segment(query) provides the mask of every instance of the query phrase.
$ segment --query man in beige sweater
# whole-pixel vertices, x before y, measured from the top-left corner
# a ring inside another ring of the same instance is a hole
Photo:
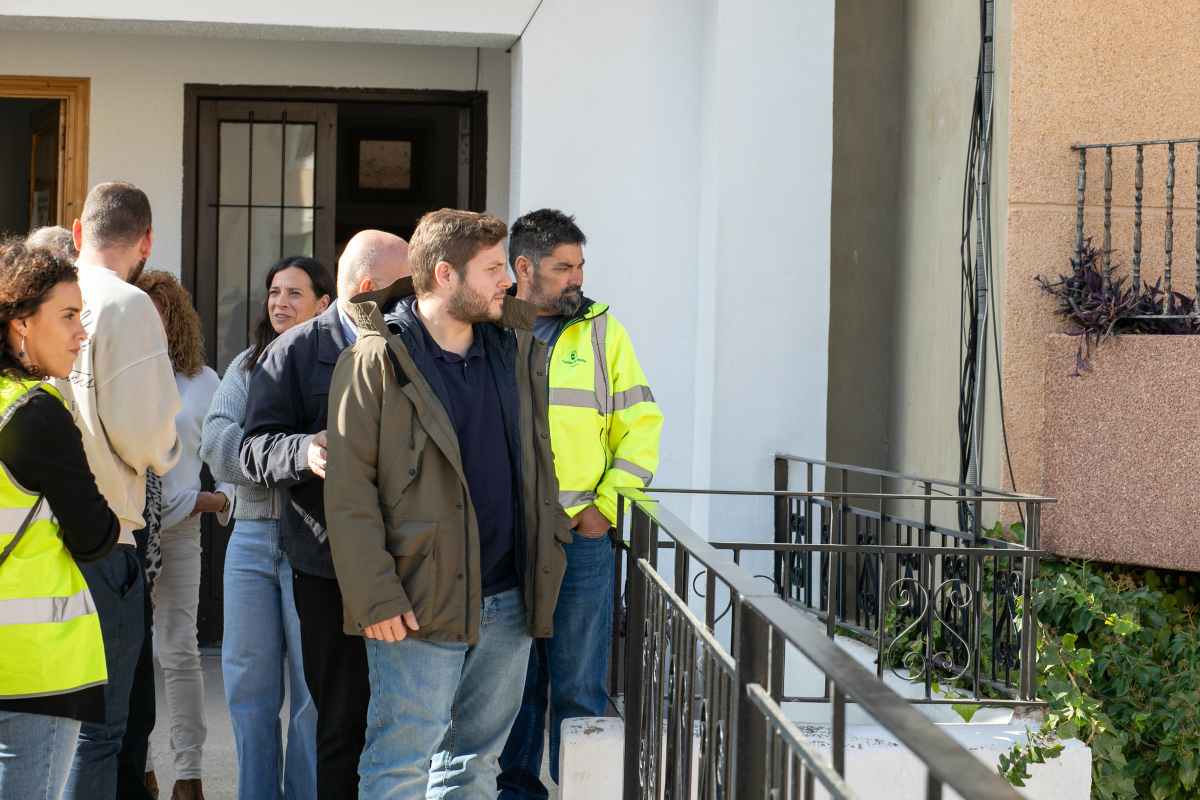
[[[84,724],[64,797],[72,798],[117,797],[118,757],[129,716],[131,687],[145,635],[145,587],[141,564],[136,554],[133,532],[143,527],[146,469],[165,474],[178,460],[181,452],[173,421],[181,406],[160,318],[150,298],[131,284],[145,265],[152,246],[150,201],[140,189],[128,183],[103,183],[90,190],[80,219],[74,222],[73,237],[79,252],[77,264],[85,308],[81,317],[89,337],[81,349],[64,394],[70,398],[91,468],[101,491],[120,520],[120,539],[111,553],[101,560],[80,564],[99,611],[109,678],[105,690],[105,722]]]

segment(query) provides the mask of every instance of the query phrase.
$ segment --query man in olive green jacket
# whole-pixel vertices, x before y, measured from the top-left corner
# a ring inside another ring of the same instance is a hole
[[[443,209],[423,217],[409,244],[412,275],[385,290],[356,297],[350,309],[360,337],[338,360],[330,391],[326,515],[336,574],[345,600],[346,632],[366,636],[371,688],[366,744],[360,764],[360,797],[424,797],[429,787],[440,787],[466,798],[494,798],[499,756],[520,703],[531,637],[549,637],[566,558],[561,544],[570,539],[570,521],[560,506],[549,437],[545,346],[531,335],[536,309],[505,294],[510,285],[503,247],[507,227],[492,216]]]

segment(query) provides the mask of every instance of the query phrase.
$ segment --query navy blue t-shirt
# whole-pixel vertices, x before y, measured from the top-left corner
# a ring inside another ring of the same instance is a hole
[[[514,495],[514,475],[505,434],[505,425],[498,389],[486,356],[483,338],[477,334],[472,345],[464,357],[442,349],[423,326],[425,340],[447,391],[443,401],[457,435],[470,497],[479,524],[482,590],[485,597],[516,587],[518,583],[514,549],[515,508]]]

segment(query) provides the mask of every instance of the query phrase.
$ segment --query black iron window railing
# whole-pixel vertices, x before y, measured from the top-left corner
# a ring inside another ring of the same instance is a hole
[[[940,797],[945,784],[965,798],[1016,798],[1010,786],[912,707],[911,703],[963,702],[962,695],[985,705],[1037,705],[1033,671],[1036,642],[1028,599],[1040,552],[1036,548],[1042,498],[972,489],[976,507],[1018,503],[1026,520],[1026,546],[934,525],[932,512],[915,521],[889,510],[889,505],[953,506],[967,487],[923,479],[926,492],[787,491],[786,464],[803,463],[810,488],[815,468],[824,470],[824,482],[847,482],[853,472],[891,481],[913,480],[907,476],[781,456],[785,488],[769,492],[698,492],[687,490],[647,490],[651,496],[704,494],[769,499],[775,507],[777,542],[708,542],[646,494],[621,493],[619,549],[626,557],[618,562],[611,692],[625,719],[625,798],[812,797],[817,785],[831,797],[854,797],[846,782],[846,703],[855,703],[923,763],[927,771],[926,797]],[[810,740],[784,711],[795,703],[824,703],[832,714],[826,746]],[[785,694],[784,684],[799,659],[816,672],[824,692],[797,696]],[[833,640],[838,633],[864,639],[878,650],[876,670],[867,669]],[[923,699],[905,700],[882,680],[885,669],[927,686]],[[756,575],[740,562],[765,554],[774,562],[775,575]],[[855,518],[876,522],[875,535],[850,542]],[[957,698],[933,690],[933,684],[958,684]],[[912,526],[912,542],[887,543]],[[999,652],[1007,669],[993,667]],[[892,657],[899,641],[904,655]]]
[[[1194,210],[1195,248],[1192,288],[1200,297],[1200,138],[1181,138],[1075,145],[1071,149],[1077,153],[1075,244],[1076,263],[1083,263],[1085,247],[1085,207],[1089,169],[1088,160],[1089,152],[1098,151],[1103,154],[1103,273],[1106,281],[1112,281],[1113,259],[1114,158],[1130,158],[1133,174],[1133,186],[1125,188],[1123,194],[1133,202],[1131,277],[1133,290],[1140,290],[1143,284],[1143,260],[1146,253],[1143,238],[1143,210],[1146,199],[1161,196],[1165,214],[1161,247],[1163,300],[1157,318],[1184,316],[1175,314],[1172,292],[1178,290],[1175,272],[1175,226],[1176,178],[1184,159],[1191,161],[1194,178]],[[1154,170],[1162,169],[1162,183],[1149,196],[1144,184],[1147,151],[1155,159]]]

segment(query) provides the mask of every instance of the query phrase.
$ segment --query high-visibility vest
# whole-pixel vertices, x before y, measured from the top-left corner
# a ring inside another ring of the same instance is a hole
[[[84,578],[61,539],[58,526],[44,498],[24,490],[0,462],[0,554],[11,544],[25,519],[31,520],[23,535],[0,566],[0,699],[34,698],[62,694],[107,682],[107,673],[99,616]],[[49,384],[0,377],[0,437],[16,410],[41,389],[62,400],[62,395]]]
[[[571,517],[589,505],[595,505],[611,522],[616,522],[617,488],[643,488],[649,485],[659,462],[659,447],[663,418],[634,351],[628,332],[610,313],[606,304],[592,302],[564,325],[549,355],[549,421],[561,505]]]

